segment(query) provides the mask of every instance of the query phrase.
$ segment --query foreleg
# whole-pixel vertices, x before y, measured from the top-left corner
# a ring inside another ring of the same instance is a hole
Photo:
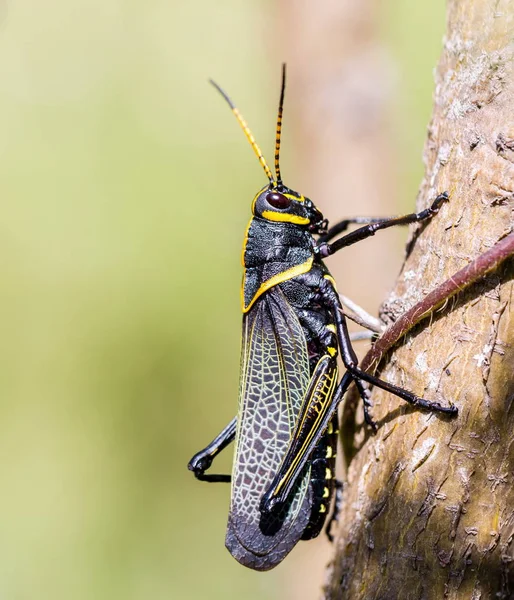
[[[448,193],[439,194],[430,207],[420,212],[374,222],[359,228],[344,236],[332,243],[328,243],[324,237],[321,237],[317,247],[319,253],[322,258],[329,256],[341,249],[372,236],[378,231],[399,225],[404,225],[425,220],[430,218],[438,212],[442,203],[448,200]]]

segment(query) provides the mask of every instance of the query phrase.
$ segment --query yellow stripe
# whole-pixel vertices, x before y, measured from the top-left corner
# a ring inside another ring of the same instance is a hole
[[[320,410],[316,418],[304,443],[303,447],[299,450],[288,471],[277,487],[277,493],[291,473],[293,472],[296,465],[299,462],[303,455],[304,450],[308,445],[313,436],[316,427],[323,415],[323,410]],[[329,398],[331,398],[337,376],[337,369],[334,369],[331,379],[327,373],[324,378],[331,380],[329,382],[329,387],[326,393],[324,394],[325,398],[325,405]],[[302,422],[298,428],[300,431],[308,415],[304,415]],[[327,473],[326,478],[331,480],[332,476],[328,467],[326,470]],[[319,360],[323,360],[323,356],[322,358]]]
[[[306,262],[302,263],[275,275],[262,283],[255,294],[247,307],[245,307],[244,298],[245,275],[243,276],[242,295],[242,309],[243,313],[247,313],[259,297],[266,291],[279,284],[309,271],[312,266],[314,258],[310,257]]]
[[[331,282],[335,290],[337,291],[336,283],[334,279],[331,275],[325,274],[324,277],[327,280]]]
[[[328,487],[324,487],[323,496],[321,497],[326,498],[330,497],[329,496],[329,489]]]
[[[326,452],[326,458],[331,458],[333,455],[332,447],[330,446],[328,446]]]
[[[335,356],[337,352],[336,348],[332,347],[327,347],[327,350],[331,357]]]
[[[286,222],[301,225],[305,225],[310,223],[310,219],[303,217],[286,213],[280,213],[272,211],[262,211],[262,217],[271,221],[278,222]]]
[[[319,511],[320,513],[324,513],[326,512],[326,508],[325,505],[321,505]]]
[[[302,195],[300,195],[300,197],[295,196],[291,194],[286,194],[288,193],[284,194],[286,197],[294,201],[296,201],[302,203],[305,201],[305,197]]]
[[[269,186],[267,185],[262,188],[259,191],[255,196],[252,202],[251,209],[252,214],[255,215],[255,206],[256,202],[259,197]]]
[[[309,433],[303,445],[292,462],[287,472],[274,490],[278,493],[288,479],[290,475],[294,470],[296,466],[303,456],[304,450],[308,445],[312,438],[319,422],[323,416],[323,410],[319,410],[316,418],[310,429]],[[325,373],[325,382],[323,382],[324,388],[329,387],[324,394],[324,405],[332,396],[337,378],[337,368],[335,368],[331,375]],[[326,468],[326,479],[331,479],[332,475],[330,469]],[[307,417],[307,413],[303,418],[297,430],[300,431]],[[325,354],[318,362],[327,358]]]
[[[241,257],[241,263],[244,268],[245,266],[244,258],[245,256],[246,248],[248,240],[250,226],[251,226],[253,219],[254,218],[251,218],[246,228],[243,243]]]
[[[329,332],[330,331],[335,334],[336,334],[336,329],[335,325],[331,324],[327,325],[326,324],[326,328]]]

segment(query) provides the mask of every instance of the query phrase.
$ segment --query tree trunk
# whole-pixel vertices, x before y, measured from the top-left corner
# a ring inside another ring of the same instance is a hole
[[[373,389],[373,415],[380,428],[374,436],[351,419],[352,398],[347,399],[343,429],[346,454],[350,462],[334,556],[327,573],[325,599],[464,599],[514,598],[514,316],[514,262],[512,258],[514,178],[514,9],[510,0],[449,0],[445,47],[436,74],[434,110],[425,148],[426,173],[418,199],[418,210],[426,208],[439,192],[448,190],[452,196],[430,223],[413,229],[408,255],[393,292],[382,307],[382,316],[389,325],[414,306],[429,317],[412,327],[420,318],[410,319],[409,330],[379,364],[372,356],[379,376],[430,400],[457,405],[460,414],[455,419],[417,410],[381,390]],[[511,243],[500,259],[472,276],[451,277],[470,263],[475,265]],[[462,290],[444,303],[444,294],[428,308],[422,301],[433,290],[449,290]]]

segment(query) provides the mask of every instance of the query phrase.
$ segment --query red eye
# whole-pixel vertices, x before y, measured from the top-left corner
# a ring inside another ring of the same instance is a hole
[[[278,192],[271,192],[266,195],[266,199],[269,204],[275,208],[280,209],[287,209],[291,204],[292,200],[284,195]]]

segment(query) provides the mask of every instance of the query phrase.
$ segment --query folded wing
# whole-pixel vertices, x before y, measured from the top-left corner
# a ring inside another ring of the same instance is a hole
[[[267,570],[279,563],[300,539],[309,521],[312,504],[312,494],[309,484],[310,466],[305,467],[285,504],[264,517],[259,510],[261,498],[273,479],[284,457],[302,405],[302,400],[309,383],[309,363],[305,335],[296,315],[277,285],[260,298],[249,313],[244,316],[243,329],[238,423],[232,481],[231,503],[226,540],[227,548],[239,562],[254,569]]]

